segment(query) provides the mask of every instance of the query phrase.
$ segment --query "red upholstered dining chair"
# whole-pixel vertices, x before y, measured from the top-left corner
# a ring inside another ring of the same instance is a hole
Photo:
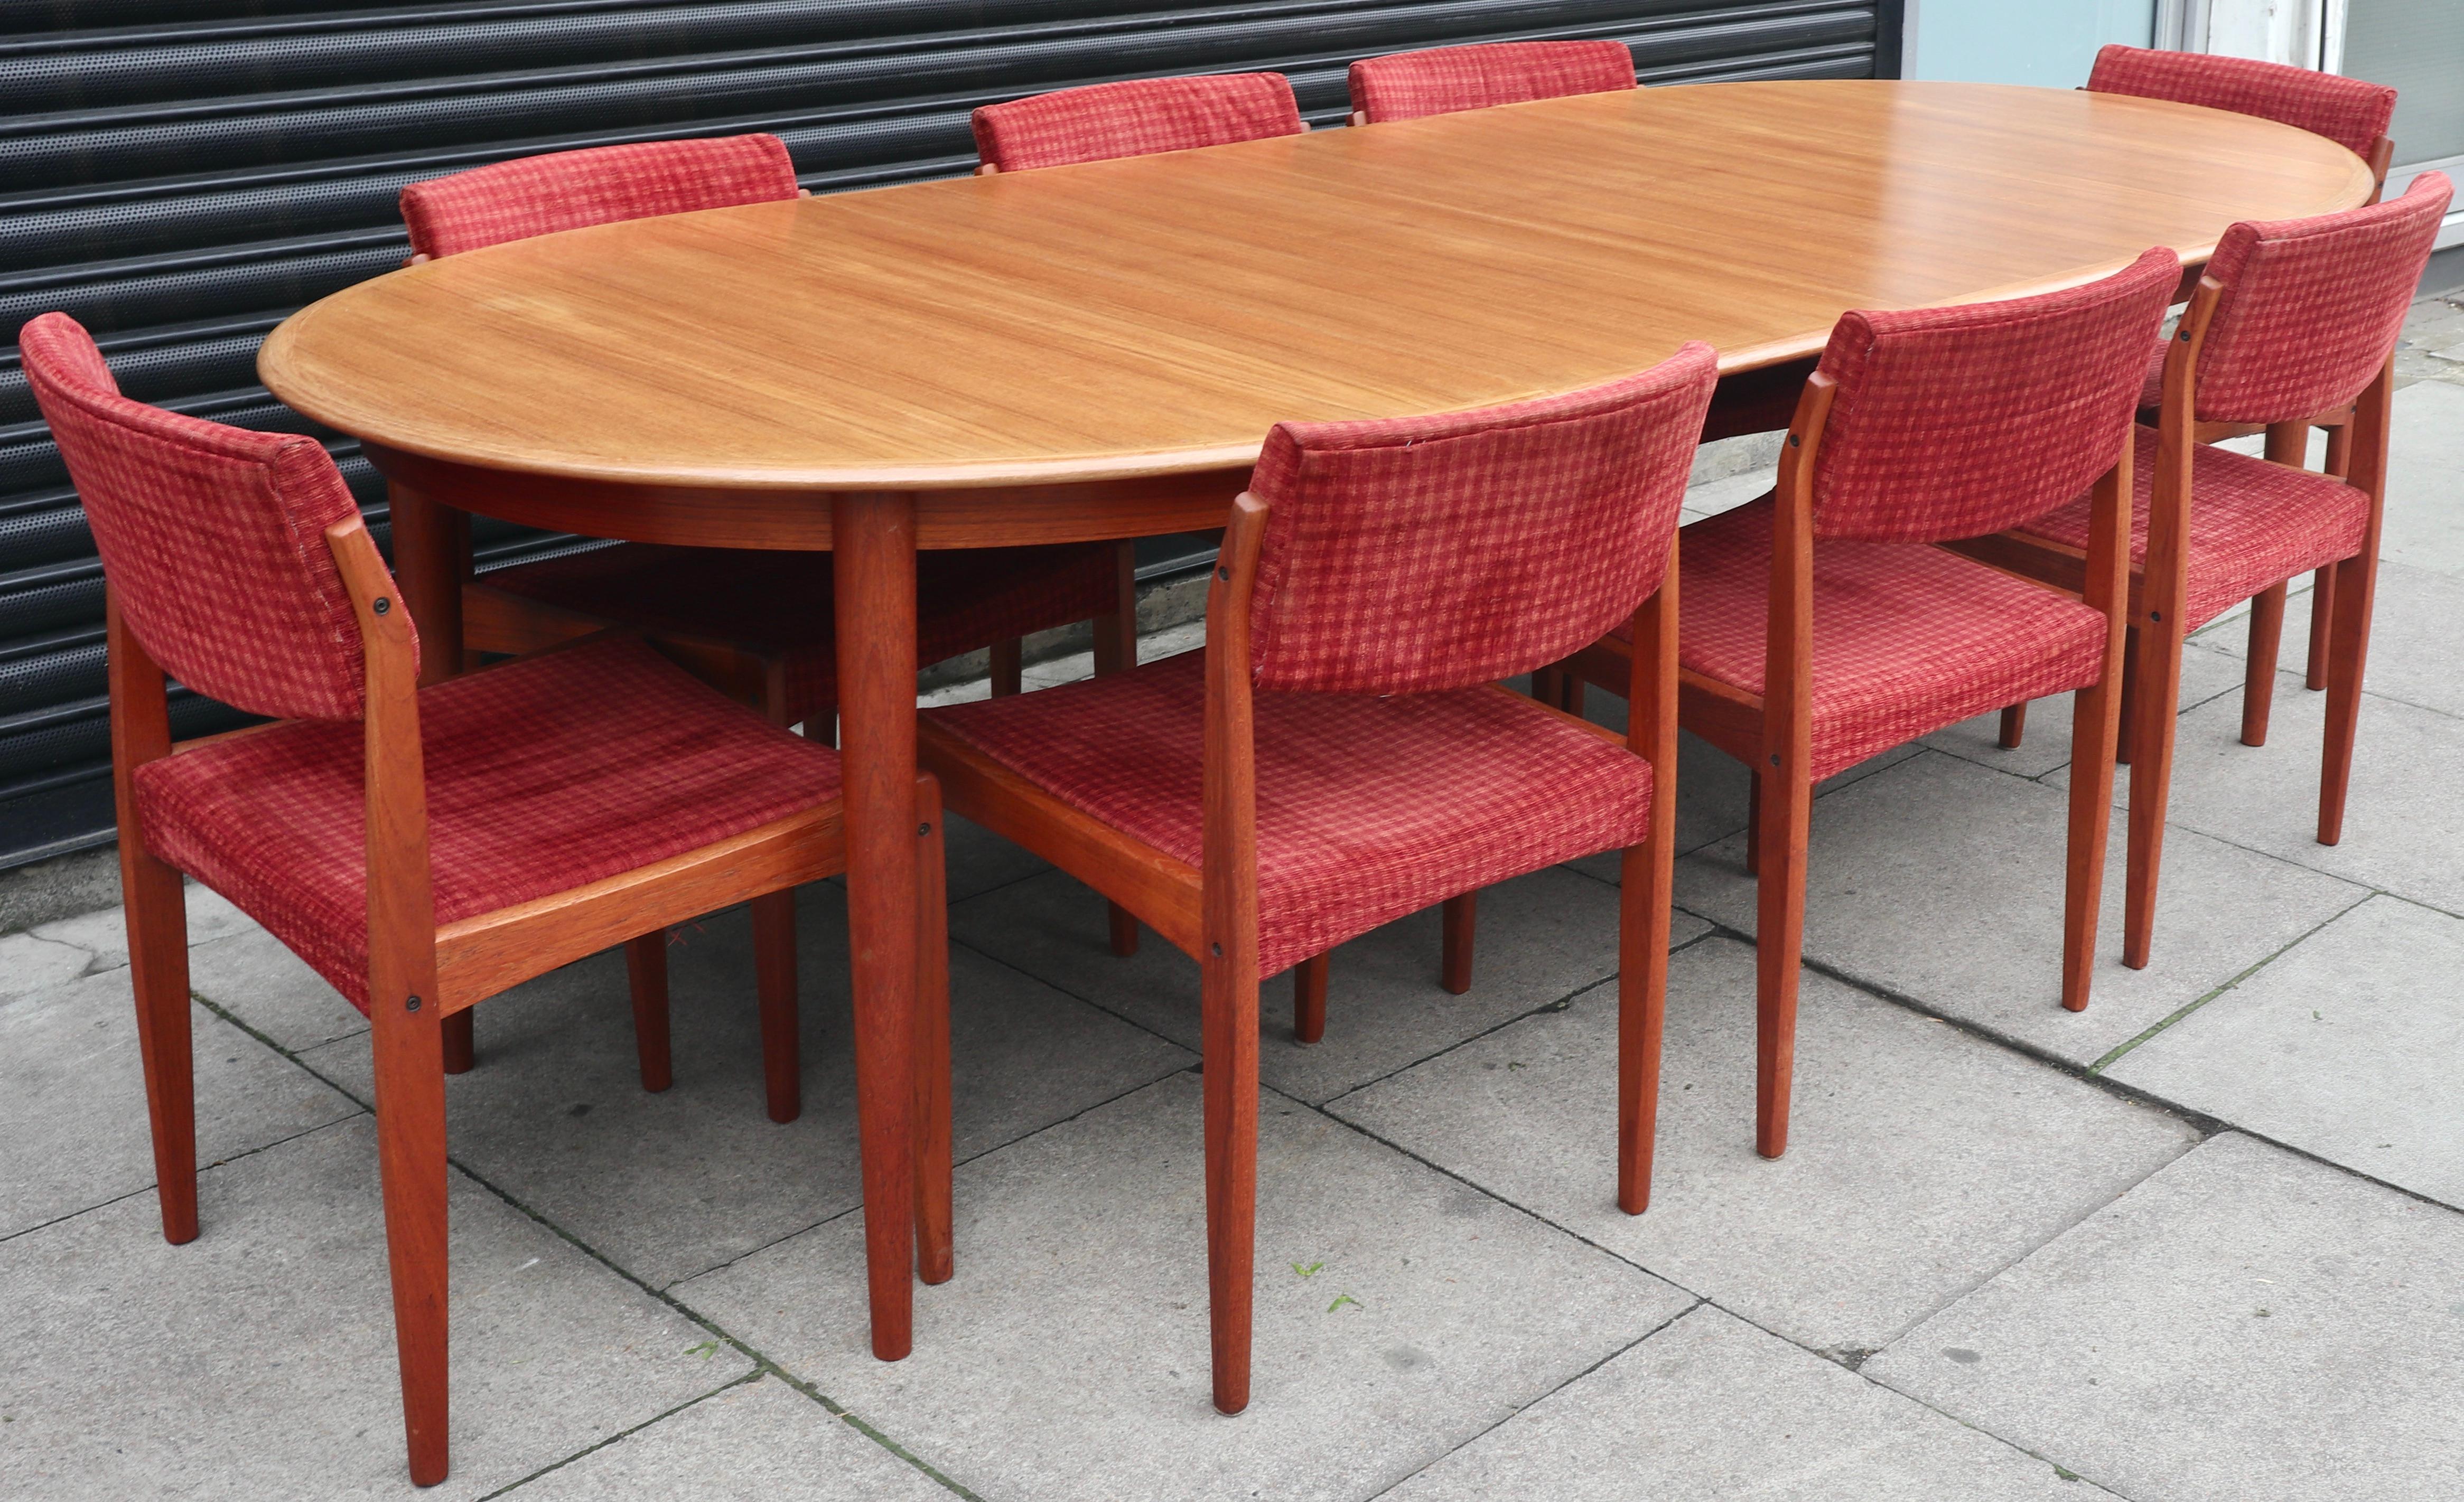
[[[1758,1151],[1776,1158],[1786,1150],[1813,785],[1859,761],[2013,699],[2077,691],[2060,998],[2074,1012],[2087,1005],[2114,774],[2124,626],[2123,511],[2131,477],[2138,352],[2158,327],[2180,270],[2172,252],[2157,248],[2117,274],[2072,290],[1999,302],[1899,312],[1850,312],[1837,323],[1794,411],[1773,495],[1683,529],[1681,711],[1684,727],[1754,770],[1756,781],[1748,866],[1758,877]],[[2092,486],[2094,533],[2073,574],[2085,600],[1927,545],[1983,533],[2057,510]],[[1616,690],[1628,674],[1629,640],[1612,635],[1569,664],[1584,681]]]
[[[2287,581],[2313,569],[2333,579],[2313,599],[2326,626],[2327,710],[2317,839],[2330,845],[2340,838],[2373,601],[2386,474],[2394,345],[2453,191],[2446,176],[2425,172],[2395,201],[2302,220],[2237,224],[2227,229],[2171,341],[2157,427],[2137,426],[2130,561],[2132,644],[2129,848],[2123,963],[2144,968],[2149,956],[2185,638],[2245,599],[2254,604],[2241,739],[2264,744]],[[2074,588],[2090,521],[2080,501],[1996,537],[1961,545],[1995,564]],[[2314,413],[2345,406],[2355,411],[2347,476],[2304,469],[2306,429]],[[2267,432],[2266,458],[2251,458],[2197,440],[2209,423],[2257,424]]]
[[[1561,97],[1634,89],[1638,81],[1630,47],[1616,40],[1551,40],[1479,44],[1417,51],[1354,61],[1348,69],[1352,124],[1356,126]]]
[[[1256,73],[1136,79],[1063,90],[975,109],[971,122],[980,157],[978,175],[1052,167],[1307,133],[1288,80],[1281,74]]]
[[[627,544],[495,571],[464,587],[465,647],[473,653],[524,654],[618,624],[646,632],[698,675],[783,726],[802,723],[808,737],[832,740],[836,702],[832,558],[826,554]],[[776,136],[758,134],[584,149],[507,162],[406,186],[400,200],[418,263],[535,235],[615,221],[795,198],[800,191],[786,147]],[[994,694],[1020,691],[1024,636],[1091,619],[1098,673],[1134,662],[1136,626],[1131,542],[924,552],[918,558],[918,661],[929,663],[989,648]],[[755,919],[762,947],[792,946],[793,894],[783,891],[756,904]],[[631,950],[640,986],[665,991],[664,936],[647,935]],[[470,1067],[469,1018],[449,1032],[447,1064],[454,1073]],[[1115,944],[1134,944],[1134,927],[1115,918]]]
[[[1261,976],[1443,898],[1593,852],[1622,849],[1617,1198],[1630,1213],[1647,1205],[1668,934],[1675,756],[1675,517],[1717,373],[1710,348],[1695,342],[1654,370],[1569,396],[1437,417],[1276,426],[1234,511],[1210,594],[1205,647],[1108,679],[920,715],[919,753],[957,808],[1124,903],[1201,965],[1206,1191],[1215,1404],[1236,1413],[1249,1401]],[[1624,688],[1642,708],[1622,738],[1494,684],[1563,656],[1621,620],[1646,643]]]
[[[2112,43],[2099,52],[2086,91],[2164,99],[2273,120],[2327,138],[2365,159],[2376,182],[2370,201],[2376,203],[2393,152],[2386,134],[2398,95],[2391,87],[2262,60],[2145,49]],[[2328,433],[2326,473],[2347,473],[2350,406],[2316,413],[2303,427],[2319,426]],[[2314,611],[2307,686],[2316,690],[2326,686],[2328,607]],[[2251,660],[2265,659],[2274,671],[2281,616],[2253,611]],[[2143,421],[2154,423],[2170,339],[2159,338],[2151,355],[2142,399]],[[2023,741],[2026,705],[2004,709],[1999,743],[2013,750]],[[2203,443],[2259,431],[2245,424],[2203,424],[2198,436]],[[2322,569],[2316,577],[2314,604],[2324,608],[2332,594],[2332,571]]]
[[[200,1233],[183,871],[223,895],[281,940],[371,1019],[378,1143],[410,1476],[429,1486],[448,1470],[444,1021],[485,996],[646,931],[843,870],[837,752],[790,734],[692,679],[638,639],[612,633],[417,690],[418,634],[332,460],[312,438],[234,429],[125,400],[83,328],[53,313],[27,323],[20,339],[30,381],[82,498],[105,569],[114,776],[131,967],[165,1236],[179,1245]],[[924,992],[917,1034],[930,1078],[946,1078],[946,970],[940,947],[937,789],[921,778]],[[793,950],[759,954],[764,1067],[774,1116],[793,1116],[798,1087]],[[949,1276],[947,1122],[922,1096],[918,1217],[928,1281]],[[165,674],[272,722],[175,747],[167,724]],[[667,1070],[666,999],[634,994],[644,1072]]]

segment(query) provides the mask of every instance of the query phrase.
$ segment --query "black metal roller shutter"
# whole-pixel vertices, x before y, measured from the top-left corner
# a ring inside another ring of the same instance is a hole
[[[954,174],[973,164],[967,112],[980,103],[1069,85],[1158,74],[1271,69],[1290,75],[1312,124],[1340,121],[1352,58],[1448,42],[1553,36],[1610,36],[1631,43],[1646,83],[1894,74],[1899,5],[1884,0],[1248,0],[1213,4],[1144,0],[400,0],[339,10],[318,0],[23,0],[0,6],[0,326],[11,346],[0,363],[0,867],[108,838],[110,823],[100,573],[77,499],[29,394],[12,342],[19,325],[43,310],[65,309],[96,334],[131,396],[254,429],[316,431],[254,383],[253,354],[266,332],[300,305],[398,265],[406,250],[394,205],[402,184],[509,157],[623,141],[768,130],[786,140],[805,185],[819,190]],[[475,540],[482,569],[578,545],[574,539],[480,522]],[[350,442],[323,435],[383,536],[383,488]],[[184,693],[173,704],[175,731],[199,734],[237,721],[227,707]]]

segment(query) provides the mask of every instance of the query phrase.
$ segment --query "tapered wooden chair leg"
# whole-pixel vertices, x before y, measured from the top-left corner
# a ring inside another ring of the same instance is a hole
[[[2022,746],[2028,707],[2025,702],[2005,707],[2001,712],[1996,745],[2002,750],[2016,750]]]
[[[2305,669],[2305,687],[2313,691],[2325,689],[2329,680],[2336,569],[2331,565],[2316,571],[2312,595],[2308,655]]]
[[[2100,684],[2079,691],[2075,697],[2064,925],[2062,1005],[2073,1012],[2085,1010],[2089,999],[2108,844],[2119,725],[2119,685]]]
[[[1568,671],[1561,675],[1563,683],[1561,707],[1568,713],[1580,717],[1585,716],[1587,709],[1588,683],[1579,673]]]
[[[1108,937],[1110,949],[1116,957],[1127,958],[1134,956],[1139,947],[1140,932],[1138,921],[1131,911],[1115,903],[1108,903]]]
[[[1745,851],[1745,872],[1749,877],[1759,878],[1762,858],[1763,793],[1761,776],[1749,775]]]
[[[123,836],[121,860],[131,972],[161,1211],[165,1240],[177,1246],[198,1236],[192,1037],[184,890],[180,873]]]
[[[1534,669],[1530,676],[1530,698],[1553,707],[1563,705],[1564,688],[1561,680],[1564,674],[1553,665]]]
[[[1250,1397],[1258,1110],[1258,980],[1253,947],[1235,945],[1231,953],[1203,962],[1203,1084],[1213,1396],[1218,1410],[1230,1415],[1244,1410]]]
[[[2241,742],[2248,747],[2263,747],[2266,741],[2287,591],[2287,584],[2280,582],[2254,597],[2251,601],[2241,734]]]
[[[2317,838],[2321,844],[2334,845],[2340,842],[2361,704],[2375,585],[2375,556],[2367,553],[2339,563],[2334,592],[2334,629],[2329,661],[2330,665]]]
[[[945,1283],[953,1274],[953,1147],[946,886],[940,794],[938,781],[928,774],[918,778],[917,806],[919,839],[917,873],[918,907],[914,1120],[915,1224],[919,1275],[926,1284]]]
[[[1787,1143],[1805,904],[1806,859],[1812,790],[1799,769],[1760,772],[1756,782],[1767,782],[1762,812],[1760,876],[1757,888],[1758,1055],[1756,1147],[1762,1157],[1782,1157]]]
[[[2134,757],[2138,731],[2140,664],[2140,631],[2134,626],[2126,629],[2123,656],[2123,673],[2120,709],[2121,716],[2117,741],[2117,765],[2129,765]]]
[[[466,1074],[475,1066],[475,1043],[474,1010],[467,1009],[444,1019],[441,1031],[441,1047],[442,1072],[451,1075]]]
[[[2178,630],[2148,626],[2135,632],[2134,654],[2140,671],[2125,684],[2124,714],[2136,738],[2130,767],[2123,964],[2142,969],[2149,963],[2176,727],[2182,639]]]
[[[1621,856],[1618,1000],[1618,1206],[1629,1214],[1642,1214],[1649,1206],[1664,1021],[1670,914],[1667,863],[1649,844],[1627,848]]]
[[[374,1029],[375,1099],[381,1174],[409,1472],[414,1485],[429,1486],[443,1481],[449,1470],[447,1178],[441,1021],[432,1011],[407,1012],[395,998],[379,996]]]
[[[1296,1041],[1312,1044],[1322,1040],[1325,1027],[1327,994],[1331,963],[1331,953],[1322,953],[1300,961],[1293,967],[1294,997],[1293,1028]]]
[[[1441,988],[1452,994],[1464,994],[1471,988],[1473,969],[1477,891],[1463,893],[1444,902],[1441,908]]]
[[[1023,639],[1009,638],[993,642],[989,649],[989,684],[991,696],[1000,697],[1020,693],[1023,688]]]
[[[754,943],[767,1107],[770,1120],[782,1123],[795,1121],[801,1113],[800,1022],[797,975],[794,893],[791,887],[751,900],[750,906]]]
[[[628,940],[625,947],[633,1022],[643,1088],[649,1093],[665,1092],[672,1083],[667,954],[668,934],[665,928]]]

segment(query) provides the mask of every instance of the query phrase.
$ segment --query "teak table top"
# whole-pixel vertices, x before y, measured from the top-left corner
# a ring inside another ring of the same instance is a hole
[[[2296,217],[2361,204],[2372,186],[2363,162],[2321,137],[2250,117],[2085,92],[1964,84],[1841,81],[1697,85],[1598,95],[1145,158],[869,190],[586,229],[455,256],[354,286],[294,316],[263,347],[262,379],[294,408],[387,448],[489,468],[619,483],[816,490],[1003,486],[1226,469],[1250,463],[1272,423],[1454,410],[1575,388],[1655,363],[1689,337],[1711,341],[1728,373],[1815,353],[1841,311],[1980,299],[2075,283],[2118,267],[2153,243],[2198,262],[2233,220]]]

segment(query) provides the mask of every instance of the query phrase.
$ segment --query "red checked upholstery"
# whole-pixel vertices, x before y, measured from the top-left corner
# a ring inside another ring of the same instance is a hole
[[[247,710],[272,716],[354,721],[362,713],[364,669],[354,612],[321,533],[358,512],[331,459],[315,440],[297,435],[248,432],[125,400],[84,329],[61,313],[48,313],[25,324],[19,338],[28,378],[84,504],[115,602],[156,661],[186,686]]]
[[[2165,99],[2273,120],[2324,136],[2365,159],[2378,140],[2387,134],[2398,93],[2393,88],[2277,63],[2234,57],[2143,49],[2115,44],[2101,49],[2086,87],[2092,92]]]
[[[1486,686],[1397,696],[1258,691],[1254,696],[1261,972],[1268,975],[1361,933],[1465,891],[1593,852],[1640,843],[1648,833],[1652,767],[1614,741],[1569,725],[1527,699]],[[925,711],[941,726],[1069,805],[1191,865],[1201,864],[1202,652],[1189,652],[1118,675],[1007,698]]]
[[[2093,684],[2102,669],[2105,618],[2076,599],[1936,548],[1823,539],[1814,548],[1812,691],[1813,779],[1818,780],[1879,752],[1981,712]],[[1681,534],[1681,665],[1756,695],[1764,691],[1773,503],[1767,498],[1685,527]]]
[[[2298,421],[2353,401],[2377,374],[2395,344],[2453,191],[2446,175],[2431,171],[2415,178],[2407,193],[2391,202],[2300,220],[2235,224],[2227,230],[2206,272],[2225,286],[2199,357],[2195,408],[2200,421],[2264,423]]]
[[[2354,555],[2362,545],[2369,508],[2365,493],[2339,480],[2201,444],[2193,449],[2184,629],[2191,632],[2264,588]],[[2131,559],[2134,570],[2144,565],[2159,440],[2155,429],[2140,426],[2134,466],[2134,509]],[[2084,494],[2072,505],[2024,525],[2019,531],[2082,549],[2088,544],[2089,502]]]
[[[401,191],[400,206],[415,251],[437,258],[534,236],[605,223],[796,198],[796,174],[783,142],[768,133],[736,137],[645,142],[561,152],[517,160],[409,185]]]
[[[1711,347],[1693,341],[1655,369],[1577,394],[1466,413],[1387,421],[1279,424],[1268,437],[1249,488],[1271,507],[1253,602],[1253,664],[1257,687],[1360,693],[1418,692],[1491,682],[1560,659],[1624,620],[1658,583],[1717,372]]]
[[[598,641],[451,680],[419,692],[438,926],[623,873],[718,841],[838,796],[841,772],[835,751],[787,734],[697,683],[637,640]],[[138,804],[146,846],[253,916],[364,1012],[366,1005],[365,812],[361,730],[351,724],[293,722],[157,759],[136,772]]]
[[[2172,252],[2152,249],[2123,272],[2081,287],[2013,300],[1901,312],[1850,312],[1836,326],[1817,369],[1840,382],[1815,464],[1814,518],[1817,537],[1871,541],[1927,542],[1990,534],[2065,504],[2117,461],[2141,392],[2140,355],[2154,336],[2180,271]]]
[[[1352,108],[1375,123],[1560,97],[1632,89],[1637,81],[1632,53],[1625,43],[1612,40],[1557,40],[1473,45],[1423,50],[1354,61],[1348,72]]]
[[[544,604],[637,626],[649,632],[716,638],[784,660],[789,720],[836,704],[833,563],[829,554],[631,545],[532,564],[488,576],[487,584]],[[991,642],[1074,623],[1116,609],[1118,590],[1113,555],[1109,547],[1058,545],[918,554],[918,661],[928,664],[983,647]]]
[[[971,118],[981,162],[1004,172],[1049,167],[1305,133],[1288,80],[1279,74],[1256,73],[1132,80],[1059,91],[976,109]]]

